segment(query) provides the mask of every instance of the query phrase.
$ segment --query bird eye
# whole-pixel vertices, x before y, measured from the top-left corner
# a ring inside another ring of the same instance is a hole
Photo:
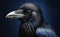
[[[28,10],[27,13],[30,14],[31,12],[31,10]]]
[[[31,14],[31,10],[27,9],[28,10],[24,10],[24,14],[26,15],[30,15]]]

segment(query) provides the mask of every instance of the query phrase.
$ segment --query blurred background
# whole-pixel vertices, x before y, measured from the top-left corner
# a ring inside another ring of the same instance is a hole
[[[32,3],[37,4],[42,11],[43,13],[43,15],[45,19],[48,23],[50,25],[51,25],[57,34],[60,35],[60,12],[59,14],[60,10],[60,7],[59,9],[60,5],[60,3],[59,5],[60,1],[58,0],[0,0],[0,34],[1,36],[0,37],[18,37],[19,29],[19,28],[21,21],[20,21],[16,19],[7,19],[5,18],[6,14],[10,12],[11,11],[18,9],[19,9],[19,7],[23,4],[28,2]]]

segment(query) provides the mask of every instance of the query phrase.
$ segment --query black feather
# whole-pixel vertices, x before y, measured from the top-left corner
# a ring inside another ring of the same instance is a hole
[[[28,21],[24,22],[22,22],[22,23],[19,30],[20,30],[20,34],[19,32],[20,36],[21,37],[36,37],[36,29],[41,26],[44,27],[48,28],[47,27],[47,24],[43,23],[45,24],[42,23],[45,22],[43,16],[42,17],[42,12],[36,5],[29,3],[30,4],[29,6],[26,2],[26,4],[23,4],[20,8],[25,10],[26,12],[26,9],[29,9],[36,12],[37,14],[37,16],[33,17],[35,16],[32,17],[31,15],[31,17]],[[33,5],[32,7],[30,6]]]

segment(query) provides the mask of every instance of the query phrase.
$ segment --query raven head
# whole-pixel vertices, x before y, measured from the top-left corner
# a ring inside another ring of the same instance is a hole
[[[37,16],[37,12],[39,15],[37,6],[31,3],[26,3],[22,5],[22,7],[21,5],[19,9],[11,12],[6,15],[6,18],[12,18],[10,19],[14,18],[21,19],[24,21],[25,21],[33,17]]]

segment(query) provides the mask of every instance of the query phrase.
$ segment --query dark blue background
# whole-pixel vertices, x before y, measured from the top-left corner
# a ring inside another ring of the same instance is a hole
[[[58,33],[59,36],[60,34],[60,12],[59,14],[60,10],[59,11],[60,7],[59,9],[60,5],[58,0],[57,0],[0,0],[0,32],[1,36],[0,37],[2,36],[3,37],[18,37],[19,28],[20,22],[19,20],[15,19],[7,19],[5,18],[6,14],[10,12],[11,11],[18,9],[20,6],[21,5],[25,3],[26,2],[31,2],[37,4],[41,9],[43,13],[43,15],[46,21],[55,29],[56,33]]]

